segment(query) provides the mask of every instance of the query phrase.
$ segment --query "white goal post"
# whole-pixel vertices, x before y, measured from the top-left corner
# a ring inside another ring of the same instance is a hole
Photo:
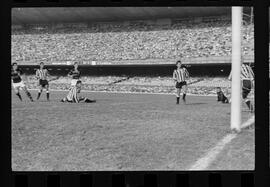
[[[240,77],[241,71],[241,63],[242,61],[241,56],[242,50],[241,52],[241,47],[242,31],[241,33],[242,25],[242,7],[232,7],[232,51],[231,66],[232,72],[231,93],[231,130],[236,130],[238,133],[241,129],[241,81]]]

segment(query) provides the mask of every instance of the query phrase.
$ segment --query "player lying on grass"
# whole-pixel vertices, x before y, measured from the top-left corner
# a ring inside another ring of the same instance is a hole
[[[246,64],[242,64],[241,67],[241,75],[242,91],[242,97],[248,107],[250,111],[250,112],[254,112],[254,108],[251,102],[247,97],[250,92],[252,88],[252,84],[254,84],[254,75],[253,71],[250,66]],[[228,78],[230,81],[232,78],[232,72],[231,72]]]
[[[77,81],[76,85],[71,87],[67,96],[61,100],[61,102],[65,102],[76,103],[82,102],[91,103],[96,102],[95,100],[91,100],[85,97],[83,97],[79,96],[79,94],[81,90],[81,84],[82,84],[80,80],[78,81]]]
[[[12,84],[16,94],[22,102],[22,98],[20,94],[20,89],[24,90],[29,99],[33,102],[33,101],[32,97],[30,93],[27,89],[26,86],[23,81],[21,77],[23,73],[21,69],[19,68],[18,67],[17,63],[13,63],[12,65],[11,76],[12,80]]]
[[[44,63],[42,62],[40,62],[40,68],[36,70],[36,77],[38,80],[39,81],[38,84],[40,87],[37,98],[37,100],[39,99],[43,90],[44,87],[46,90],[46,94],[48,102],[49,100],[49,84],[47,79],[49,75],[48,70],[44,68]]]
[[[186,81],[189,77],[189,74],[186,68],[183,66],[181,61],[179,59],[176,63],[177,69],[174,70],[173,74],[173,78],[175,82],[176,92],[176,100],[177,100],[176,104],[179,104],[179,102],[181,90],[182,89],[183,94],[182,99],[184,103],[186,103],[186,99],[187,85]]]
[[[227,97],[225,96],[220,87],[217,87],[217,101],[220,102],[225,103],[229,103],[229,101]]]

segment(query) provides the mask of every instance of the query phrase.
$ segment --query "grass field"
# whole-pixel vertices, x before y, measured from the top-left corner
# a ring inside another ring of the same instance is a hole
[[[12,170],[17,171],[64,171],[71,170],[75,171],[100,170],[186,170],[213,147],[225,136],[230,132],[230,104],[216,103],[216,97],[202,96],[187,96],[187,104],[175,105],[175,96],[171,95],[102,93],[81,93],[91,99],[96,99],[97,103],[86,103],[74,104],[58,102],[61,98],[65,96],[66,92],[51,92],[51,102],[46,102],[44,93],[40,100],[32,103],[22,93],[24,101],[20,102],[12,92]],[[250,170],[254,169],[254,128],[243,131],[221,151],[207,169],[221,169]],[[251,115],[244,104],[242,118],[244,123]],[[32,95],[36,97],[37,91],[31,91]]]

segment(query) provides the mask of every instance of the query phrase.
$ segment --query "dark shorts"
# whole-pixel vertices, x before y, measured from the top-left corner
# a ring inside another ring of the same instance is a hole
[[[39,85],[43,87],[46,87],[44,86],[49,85],[47,80],[41,80],[40,78],[39,83]]]
[[[249,80],[243,80],[242,91],[242,97],[243,99],[247,98],[247,97],[251,90],[251,81]]]
[[[184,82],[176,82],[176,83],[175,87],[181,89],[183,87],[181,86],[187,85],[186,81],[182,81]]]

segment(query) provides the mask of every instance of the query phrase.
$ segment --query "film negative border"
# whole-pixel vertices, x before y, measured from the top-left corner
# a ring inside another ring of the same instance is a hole
[[[220,186],[224,187],[229,186],[249,187],[266,186],[270,185],[269,178],[269,146],[266,141],[269,141],[269,131],[265,122],[269,120],[269,115],[268,103],[262,106],[257,104],[265,102],[265,98],[268,97],[267,92],[262,91],[264,86],[259,84],[256,89],[256,108],[260,108],[256,113],[256,121],[259,125],[256,129],[255,135],[256,139],[256,166],[255,171],[213,171],[191,172],[155,172],[151,171],[147,172],[35,172],[14,172],[10,173],[10,163],[2,160],[2,164],[8,167],[6,173],[4,182],[8,182],[8,186],[21,187],[32,187],[37,186],[44,187],[51,186],[60,187],[79,186],[83,187],[86,186],[90,187],[103,186],[125,186],[129,187],[152,186],[180,186],[187,187],[191,186],[216,187]],[[75,0],[68,1],[62,0],[33,1],[27,0],[15,0],[10,4],[3,7],[8,9],[1,14],[8,14],[10,7],[45,6],[136,6],[178,6],[176,5],[185,6],[207,5],[216,6],[244,5],[247,6],[254,5],[254,9],[256,13],[255,20],[255,62],[268,61],[268,37],[268,28],[269,19],[264,17],[269,14],[264,6],[270,3],[266,1],[257,2],[249,0],[236,1],[210,0],[206,1],[184,0],[175,0],[169,3],[159,0],[152,0],[138,1],[134,4],[129,0],[116,0],[108,1],[86,0],[77,1]],[[261,81],[268,79],[265,75],[267,70],[268,64],[256,64],[257,79]],[[11,138],[6,133],[12,129],[2,126],[1,132],[4,132],[2,138]],[[4,30],[6,35],[10,22],[1,20],[7,26]],[[5,60],[10,58],[10,56],[5,56]],[[5,151],[9,151],[11,147],[9,146]],[[268,160],[268,165],[265,165],[265,160]],[[4,143],[10,143],[10,141],[5,140]],[[6,38],[3,43],[8,43]],[[4,54],[10,55],[10,51]],[[5,15],[3,18],[9,17]],[[8,181],[12,178],[12,182]],[[9,153],[7,156],[10,157]]]

